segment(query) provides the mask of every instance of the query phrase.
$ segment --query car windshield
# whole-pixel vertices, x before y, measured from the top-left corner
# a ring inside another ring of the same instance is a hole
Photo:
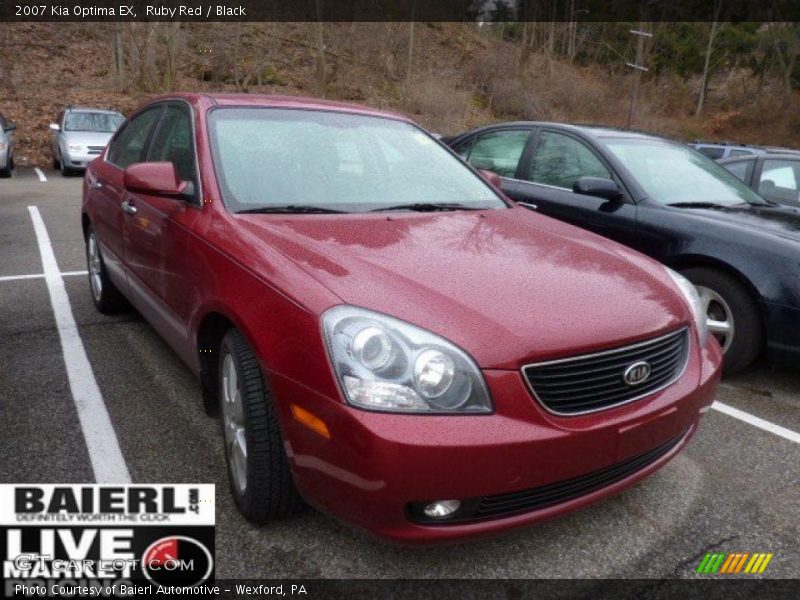
[[[112,133],[116,131],[125,118],[121,114],[96,112],[70,112],[66,115],[65,122],[65,131],[82,131]]]
[[[269,108],[216,108],[209,113],[209,124],[212,153],[226,206],[233,212],[283,209],[287,212],[366,212],[376,210],[424,210],[472,208],[507,208],[490,186],[427,134],[412,124],[392,119],[331,111]]]
[[[638,181],[649,197],[658,202],[669,205],[712,204],[726,206],[766,203],[723,167],[700,153],[686,146],[666,141],[646,139],[612,139],[605,139],[605,144]]]

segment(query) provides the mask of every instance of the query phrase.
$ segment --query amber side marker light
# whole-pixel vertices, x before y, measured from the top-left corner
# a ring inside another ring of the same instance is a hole
[[[293,416],[296,420],[325,438],[331,439],[330,433],[325,423],[312,413],[294,404],[290,404]]]

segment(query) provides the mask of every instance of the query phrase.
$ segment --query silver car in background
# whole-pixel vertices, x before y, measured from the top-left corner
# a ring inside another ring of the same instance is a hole
[[[10,177],[14,167],[13,152],[13,132],[16,128],[16,125],[10,122],[0,113],[0,177]]]
[[[112,136],[125,119],[120,112],[98,109],[69,107],[58,115],[57,122],[49,124],[53,132],[52,143],[53,167],[60,170],[65,177],[76,171],[84,171],[89,162],[100,155]]]

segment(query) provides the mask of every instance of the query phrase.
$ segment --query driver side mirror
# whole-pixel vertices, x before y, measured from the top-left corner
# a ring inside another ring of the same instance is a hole
[[[124,170],[124,187],[130,191],[152,195],[191,200],[194,195],[194,186],[191,182],[182,180],[177,170],[172,162],[145,162],[131,165]]]
[[[4,127],[4,131],[9,132],[14,131],[17,129],[17,125],[14,123],[10,123],[12,124],[8,124]]]
[[[501,189],[502,180],[500,176],[496,173],[492,171],[483,169],[479,169],[478,171],[482,178],[495,187],[499,190]]]
[[[622,200],[623,194],[616,182],[611,179],[598,177],[585,176],[578,179],[573,186],[573,192],[580,194],[603,198],[612,202],[616,202]]]

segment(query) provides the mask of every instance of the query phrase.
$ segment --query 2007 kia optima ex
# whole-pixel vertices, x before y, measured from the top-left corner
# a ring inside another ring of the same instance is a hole
[[[188,94],[160,98],[142,107],[125,123],[85,176],[83,214],[91,292],[98,310],[109,313],[132,303],[201,378],[206,410],[220,412],[231,492],[244,517],[257,522],[294,512],[304,501],[382,536],[411,544],[451,540],[500,531],[575,510],[628,487],[665,464],[686,444],[713,399],[722,356],[692,286],[680,275],[625,247],[511,203],[482,175],[404,117],[363,107],[287,97]]]

